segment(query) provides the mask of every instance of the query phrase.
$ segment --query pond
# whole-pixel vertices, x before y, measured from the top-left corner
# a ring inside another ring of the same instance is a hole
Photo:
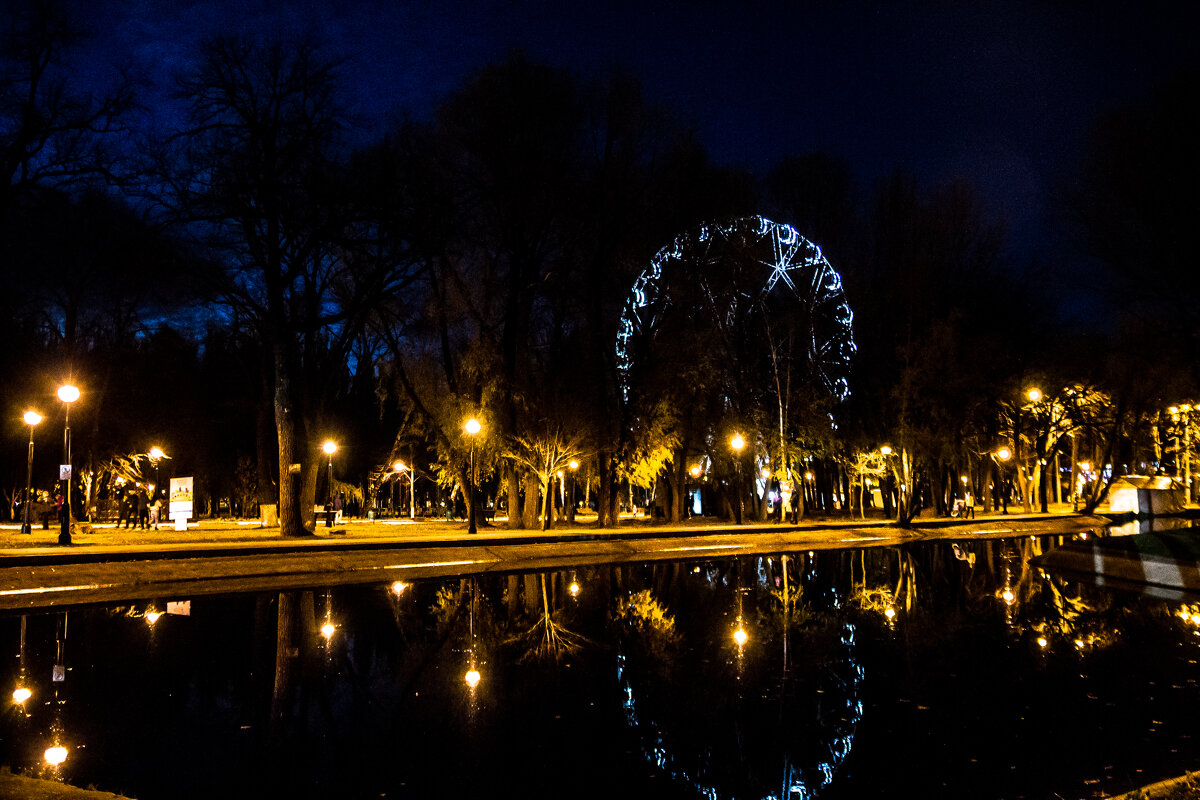
[[[22,704],[9,700],[0,742],[2,763],[20,771],[145,799],[223,797],[427,797],[445,793],[537,797],[857,798],[862,797],[1084,798],[1116,793],[1200,767],[1200,749],[1192,735],[1200,709],[1200,605],[1111,590],[1044,573],[1029,560],[1071,537],[1024,537],[706,560],[589,566],[565,570],[193,599],[165,597],[150,605],[81,608],[0,618],[0,645],[9,651],[0,680],[32,692]],[[52,767],[43,756],[53,744],[66,759]]]

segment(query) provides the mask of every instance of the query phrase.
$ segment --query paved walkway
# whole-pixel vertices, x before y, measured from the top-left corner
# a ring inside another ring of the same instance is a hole
[[[18,524],[0,524],[0,569],[19,563],[95,563],[100,561],[247,554],[255,552],[285,552],[309,553],[335,550],[400,549],[482,545],[543,545],[555,543],[737,535],[891,530],[905,537],[950,528],[963,532],[986,533],[1000,525],[1000,534],[1011,524],[1055,520],[1076,524],[1083,519],[1066,505],[1052,507],[1049,514],[980,512],[971,520],[928,516],[915,519],[911,529],[903,529],[883,518],[808,517],[796,525],[776,523],[750,523],[740,526],[717,520],[698,519],[679,524],[652,522],[642,517],[625,517],[618,528],[597,528],[594,517],[580,516],[574,526],[561,525],[546,531],[506,529],[501,518],[495,525],[480,525],[478,534],[469,535],[463,520],[422,519],[348,520],[329,528],[321,522],[311,537],[281,538],[278,527],[265,528],[256,520],[206,519],[191,522],[186,531],[176,531],[170,523],[148,530],[119,528],[111,523],[76,526],[69,546],[58,545],[59,529],[35,527],[31,534],[22,535]]]

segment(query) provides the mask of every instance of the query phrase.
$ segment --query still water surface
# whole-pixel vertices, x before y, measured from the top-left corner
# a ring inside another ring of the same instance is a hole
[[[1200,749],[1193,735],[1199,710],[1200,608],[1042,574],[1028,560],[1065,540],[1061,537],[1025,537],[713,560],[668,562],[190,600],[151,622],[173,597],[148,605],[84,608],[0,619],[5,687],[25,682],[34,694],[4,714],[0,759],[12,768],[143,799],[224,797],[429,797],[445,795],[556,797],[862,798],[866,797],[1086,798],[1115,793],[1200,767]],[[52,743],[66,746],[68,759],[55,769],[44,765],[43,753]]]

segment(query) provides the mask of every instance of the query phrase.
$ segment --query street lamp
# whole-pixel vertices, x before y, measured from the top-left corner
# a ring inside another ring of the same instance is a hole
[[[24,498],[22,534],[31,534],[30,512],[32,467],[34,451],[34,427],[43,420],[41,415],[35,411],[29,410],[23,416],[23,420],[30,428],[30,436],[28,445],[27,464],[27,479]]]
[[[398,461],[393,464],[393,468],[397,474],[402,474],[407,470],[410,476],[410,519],[415,519],[415,467],[406,467],[403,461]]]
[[[745,446],[745,441],[740,433],[735,433],[730,441],[730,445],[734,452],[735,456],[735,461],[737,482],[735,488],[737,498],[736,513],[736,523],[740,525],[743,521],[743,500],[741,482],[741,453]]]
[[[69,406],[80,398],[80,389],[70,384],[65,384],[57,389],[57,396],[64,405],[64,438],[63,463],[60,469],[60,478],[63,484],[63,499],[64,503],[58,545],[71,545],[71,504],[70,487],[73,476],[71,462],[71,442],[69,420]]]
[[[155,469],[155,480],[156,494],[161,485],[160,480],[159,465],[161,460],[165,455],[164,451],[159,446],[152,446],[148,452],[151,462]]]
[[[322,450],[327,454],[328,460],[327,502],[326,523],[327,527],[332,527],[334,514],[333,509],[333,479],[332,456],[338,449],[337,444],[331,440],[326,440],[322,446]]]
[[[1000,491],[1000,497],[1002,505],[1002,513],[1007,515],[1007,488],[1005,484],[1005,471],[1003,462],[1007,462],[1012,456],[1012,452],[1006,447],[1002,447],[994,453],[994,458],[999,459],[998,463],[1001,482]]]
[[[477,533],[475,501],[475,485],[476,481],[475,468],[475,440],[482,427],[478,420],[473,417],[468,419],[464,426],[466,432],[471,438],[468,513],[468,533],[473,534]]]
[[[567,493],[569,500],[566,510],[568,524],[573,525],[575,521],[576,507],[575,492],[576,494],[576,473],[581,464],[575,459],[571,459],[568,464],[570,475],[569,488]]]

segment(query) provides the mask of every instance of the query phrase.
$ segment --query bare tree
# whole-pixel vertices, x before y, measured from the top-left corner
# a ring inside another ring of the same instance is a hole
[[[199,234],[225,267],[219,291],[225,302],[256,328],[268,355],[279,469],[279,517],[282,536],[304,535],[311,522],[319,467],[318,449],[328,399],[347,383],[351,357],[373,306],[401,289],[409,277],[404,259],[381,245],[374,227],[361,221],[348,167],[339,160],[340,132],[348,121],[337,97],[337,61],[326,57],[313,39],[280,42],[221,37],[204,43],[196,69],[179,80],[179,96],[189,104],[189,126],[159,151],[160,174],[170,181],[170,214]]]
[[[68,13],[66,4],[49,0],[25,0],[5,4],[5,28],[0,34],[0,221],[5,218],[18,194],[34,187],[62,187],[92,180],[115,178],[114,135],[125,131],[125,116],[132,104],[131,84],[123,80],[103,95],[80,86],[65,62],[66,55],[84,38],[84,31]]]

